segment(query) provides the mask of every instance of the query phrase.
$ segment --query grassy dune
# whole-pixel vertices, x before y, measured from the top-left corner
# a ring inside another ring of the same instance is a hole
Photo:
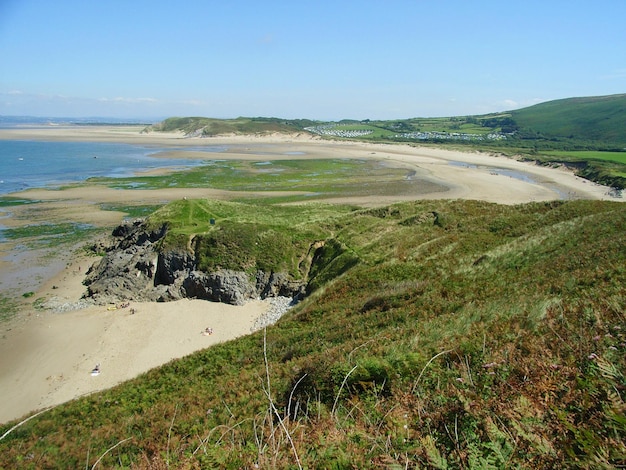
[[[620,203],[577,201],[504,206],[476,201],[409,202],[376,209],[317,205],[290,207],[204,201],[184,201],[184,207],[167,206],[153,216],[155,224],[170,220],[173,235],[220,232],[223,242],[237,244],[240,232],[275,241],[281,247],[291,239],[284,259],[302,259],[316,240],[326,243],[311,260],[311,277],[321,272],[308,297],[271,328],[170,363],[118,387],[51,409],[9,432],[0,441],[0,468],[254,468],[526,468],[614,468],[626,465],[626,355],[626,244],[626,207]],[[255,242],[237,245],[236,264],[263,257]],[[0,436],[16,424],[11,422],[0,429]],[[216,218],[215,227],[197,221]]]

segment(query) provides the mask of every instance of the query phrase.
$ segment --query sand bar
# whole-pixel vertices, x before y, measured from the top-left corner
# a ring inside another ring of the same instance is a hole
[[[55,405],[82,395],[107,388],[164,363],[206,347],[248,333],[254,321],[267,310],[268,304],[260,301],[237,307],[194,300],[184,300],[179,302],[132,304],[137,313],[131,315],[129,309],[108,310],[104,307],[91,307],[66,313],[40,311],[26,305],[18,318],[0,325],[0,422],[18,418],[34,410]],[[54,126],[0,130],[0,139],[27,139],[49,141],[86,141],[119,142],[163,148],[167,157],[206,158],[206,152],[180,151],[185,147],[223,145],[226,149],[218,158],[258,160],[309,158],[342,158],[375,159],[390,165],[406,168],[444,188],[440,191],[386,195],[376,194],[354,198],[339,198],[329,202],[348,202],[363,205],[378,205],[413,199],[455,198],[477,199],[508,204],[569,198],[612,199],[607,188],[579,178],[566,169],[544,167],[506,157],[406,145],[327,141],[304,134],[259,136],[230,136],[215,138],[187,138],[179,133],[141,133],[142,128],[134,126]],[[72,221],[89,223],[99,227],[110,227],[120,222],[124,214],[97,209],[100,203],[162,203],[181,198],[233,198],[242,194],[212,188],[147,190],[117,190],[83,185],[62,191],[35,189],[14,195],[39,201],[44,210],[35,213],[49,221]],[[67,302],[76,302],[84,292],[83,274],[94,259],[48,260],[35,296]],[[28,264],[28,253],[17,253],[11,243],[0,243],[0,268],[6,281]],[[31,206],[19,206],[3,223],[11,227],[35,222]],[[98,376],[91,376],[90,370],[99,363],[102,371]],[[208,326],[215,332],[209,336],[200,334]]]

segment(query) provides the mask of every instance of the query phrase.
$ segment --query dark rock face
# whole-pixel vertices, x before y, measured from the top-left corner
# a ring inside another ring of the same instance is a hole
[[[117,298],[122,299],[151,300],[149,292],[153,284],[152,279],[156,267],[155,263],[156,259],[155,253],[151,250],[136,246],[132,246],[126,249],[113,250],[106,254],[101,261],[90,268],[84,281],[88,288],[88,295],[96,300],[101,300],[105,303]]]
[[[211,273],[204,273],[197,271],[193,271],[184,279],[182,287],[187,297],[197,298],[237,305],[243,305],[247,300],[258,297],[258,293],[244,272],[225,270]]]
[[[155,275],[155,285],[174,285],[181,274],[195,269],[196,265],[196,261],[194,256],[192,253],[184,251],[170,251],[158,254],[157,267]]]
[[[84,281],[88,288],[86,296],[101,304],[114,303],[125,300],[148,301],[170,301],[185,298],[196,298],[225,303],[240,305],[251,299],[281,296],[295,298],[305,294],[305,285],[303,281],[294,280],[286,273],[266,273],[259,270],[253,278],[243,271],[221,270],[208,273],[198,271],[195,254],[187,251],[172,251],[160,252],[155,245],[168,232],[165,225],[158,230],[147,230],[144,222],[140,220],[120,225],[112,232],[113,240],[107,247],[101,246],[107,254],[90,268]]]
[[[305,295],[306,287],[304,283],[291,279],[287,273],[266,273],[262,271],[258,271],[256,277],[256,289],[262,298],[271,297],[283,297],[300,298]]]

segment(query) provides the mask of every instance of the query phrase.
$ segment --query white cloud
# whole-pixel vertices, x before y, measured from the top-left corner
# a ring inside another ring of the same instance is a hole
[[[205,104],[206,103],[200,100],[195,100],[191,99],[189,100],[183,100],[178,103],[185,105],[198,106],[204,106]]]
[[[131,104],[138,103],[156,103],[158,100],[154,98],[134,98],[120,97],[108,98],[105,97],[97,99],[99,100],[97,101],[104,102],[131,103]]]

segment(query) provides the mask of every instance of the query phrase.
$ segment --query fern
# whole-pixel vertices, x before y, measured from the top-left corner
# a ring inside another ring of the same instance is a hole
[[[428,461],[429,465],[436,469],[440,470],[444,470],[448,469],[448,464],[446,459],[440,452],[436,445],[435,441],[433,437],[428,435],[423,438],[420,441],[424,448]]]

